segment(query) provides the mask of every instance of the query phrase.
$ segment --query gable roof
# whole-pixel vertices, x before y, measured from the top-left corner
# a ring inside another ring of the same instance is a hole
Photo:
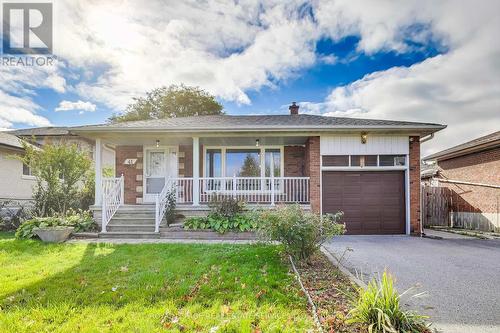
[[[9,148],[18,150],[22,150],[23,148],[21,139],[20,139],[14,135],[10,134],[12,132],[1,132],[0,130],[0,146],[3,146]]]
[[[36,128],[19,129],[8,132],[10,133],[17,136],[56,136],[71,135],[71,134],[68,127],[38,127]]]
[[[113,123],[75,127],[71,128],[71,131],[134,131],[163,130],[176,132],[183,131],[236,131],[309,130],[330,130],[338,128],[348,129],[352,128],[409,129],[426,129],[435,132],[447,127],[439,124],[384,120],[367,119],[336,117],[328,117],[324,116],[300,114],[301,115],[225,115],[195,116],[152,120],[134,121],[119,123]]]
[[[483,150],[492,148],[496,147],[500,147],[500,131],[498,131],[475,139],[467,142],[427,156],[422,160],[444,160],[476,152]]]

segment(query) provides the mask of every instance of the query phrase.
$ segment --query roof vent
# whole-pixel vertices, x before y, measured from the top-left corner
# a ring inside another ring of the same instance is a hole
[[[299,113],[299,106],[295,103],[297,102],[292,102],[292,105],[289,106],[290,114],[291,115],[298,115]]]

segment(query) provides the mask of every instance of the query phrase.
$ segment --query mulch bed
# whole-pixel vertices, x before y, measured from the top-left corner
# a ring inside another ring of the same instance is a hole
[[[356,295],[356,288],[351,281],[328,260],[323,254],[319,252],[306,262],[295,263],[303,284],[310,295],[317,308],[320,321],[325,332],[367,332],[366,328],[359,325],[349,325],[345,322],[350,308],[350,298]]]

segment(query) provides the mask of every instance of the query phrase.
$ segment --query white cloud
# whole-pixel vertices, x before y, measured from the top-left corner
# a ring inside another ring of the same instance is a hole
[[[96,110],[96,105],[90,102],[84,102],[80,100],[73,102],[65,100],[61,101],[58,107],[56,107],[55,111],[57,112],[64,111],[68,111],[77,110],[81,112],[79,113],[88,112],[95,112]]]
[[[66,81],[63,76],[61,71],[64,66],[61,62],[57,62],[52,66],[29,67],[17,66],[0,66],[0,126],[8,129],[16,124],[22,124],[30,126],[48,126],[51,124],[48,119],[37,114],[42,108],[32,100],[37,88],[43,88],[50,89],[58,93],[64,93],[66,90]]]
[[[324,63],[330,65],[336,64],[338,61],[338,57],[332,54],[328,55],[324,55],[319,57],[319,60]]]
[[[247,92],[265,87],[276,87],[277,83],[295,78],[301,71],[319,62],[330,64],[347,61],[335,54],[317,55],[315,49],[318,40],[326,38],[338,40],[351,35],[359,36],[358,53],[374,54],[381,51],[407,52],[422,45],[438,41],[448,52],[409,67],[395,68],[367,75],[359,80],[335,89],[321,103],[301,102],[302,109],[312,113],[373,118],[405,119],[449,124],[448,128],[423,147],[425,153],[478,136],[497,129],[500,89],[500,44],[496,41],[500,23],[498,1],[455,1],[409,0],[404,2],[347,0],[319,0],[306,4],[299,0],[284,3],[278,0],[264,1],[246,0],[235,2],[212,0],[200,2],[166,1],[154,0],[144,4],[138,1],[73,1],[57,1],[55,17],[55,54],[62,60],[55,68],[36,69],[0,68],[1,87],[0,112],[1,127],[10,127],[13,123],[46,124],[48,120],[36,114],[41,108],[33,102],[36,88],[45,87],[60,93],[70,91],[77,94],[82,103],[102,103],[118,112],[135,97],[155,87],[176,83],[200,86],[224,100],[247,104],[252,103]]]
[[[339,116],[408,120],[448,124],[448,128],[437,135],[435,139],[423,145],[423,155],[499,130],[500,118],[500,44],[495,41],[500,27],[500,2],[461,1],[459,7],[455,1],[426,1],[395,3],[386,1],[362,3],[350,0],[320,3],[320,25],[331,37],[338,38],[347,33],[359,33],[361,38],[359,49],[369,54],[385,48],[403,52],[406,47],[400,33],[407,27],[416,23],[427,24],[432,35],[440,39],[449,50],[444,54],[429,58],[408,68],[400,67],[370,74],[347,85],[333,89],[323,103],[302,103],[303,108],[311,113]],[[337,24],[331,25],[326,19],[338,18]]]

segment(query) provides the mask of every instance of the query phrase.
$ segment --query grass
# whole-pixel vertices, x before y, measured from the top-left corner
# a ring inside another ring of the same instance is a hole
[[[106,244],[45,244],[35,240],[23,241],[13,239],[12,234],[0,233],[0,332],[258,332],[303,332],[314,328],[305,300],[287,266],[281,259],[279,247],[258,245],[213,245],[161,244],[116,245]]]

